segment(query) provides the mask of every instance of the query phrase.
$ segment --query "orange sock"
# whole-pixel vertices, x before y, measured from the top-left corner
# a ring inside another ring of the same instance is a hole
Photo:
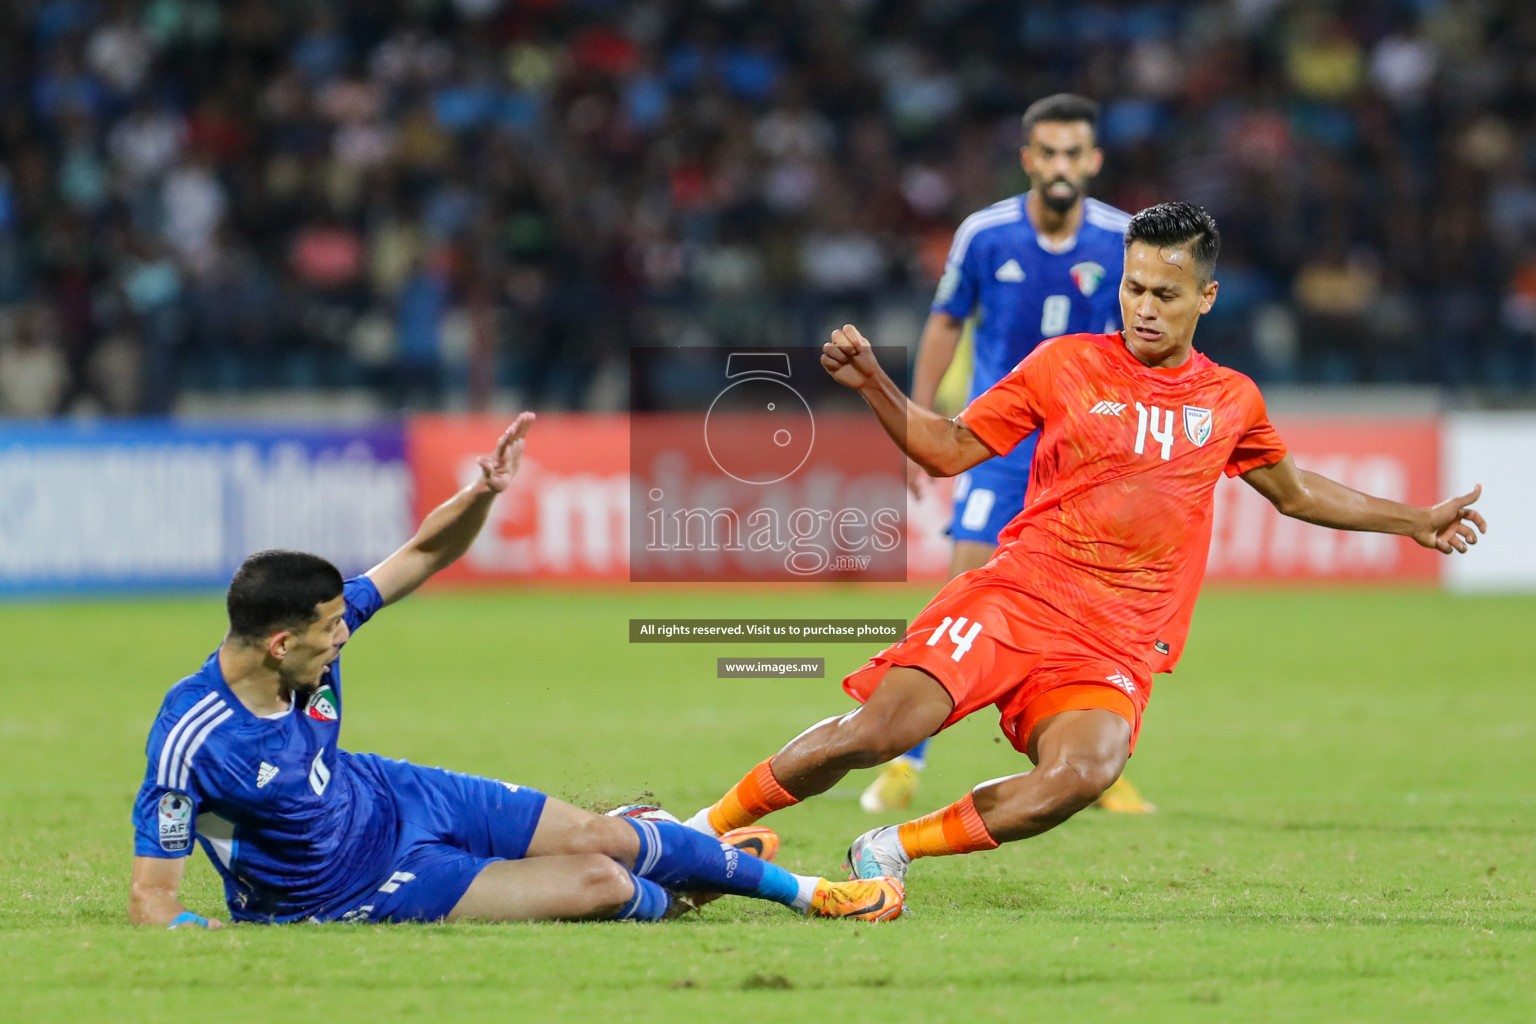
[[[972,795],[968,793],[964,798],[949,806],[918,819],[907,822],[898,827],[898,837],[907,855],[911,858],[957,854],[994,849],[999,845],[988,831],[975,807]]]
[[[799,803],[798,799],[783,788],[773,774],[770,766],[771,758],[759,764],[717,802],[708,812],[709,823],[718,836],[730,830],[750,825],[769,813]]]

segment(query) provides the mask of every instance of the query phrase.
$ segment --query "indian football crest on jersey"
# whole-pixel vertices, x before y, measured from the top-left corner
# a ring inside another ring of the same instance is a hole
[[[335,692],[331,686],[327,684],[312,695],[306,707],[305,712],[310,718],[322,721],[337,721],[340,716],[336,705]]]
[[[1213,413],[1211,409],[1188,406],[1183,406],[1183,420],[1185,433],[1189,440],[1198,447],[1204,445],[1209,439],[1213,430]]]
[[[187,795],[176,792],[168,792],[161,797],[158,806],[158,829],[160,846],[167,852],[177,852],[185,850],[190,846],[192,835],[192,802]]]
[[[1072,279],[1084,296],[1092,296],[1097,290],[1105,276],[1105,268],[1097,262],[1083,261],[1072,266],[1069,272]]]

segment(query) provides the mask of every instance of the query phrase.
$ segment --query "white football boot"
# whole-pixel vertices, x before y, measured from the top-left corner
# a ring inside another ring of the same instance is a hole
[[[852,878],[869,879],[885,876],[904,881],[911,862],[900,842],[896,825],[888,825],[868,831],[856,839],[848,849],[846,864]]]
[[[709,812],[713,805],[703,808],[691,817],[682,821],[684,825],[713,838],[719,838],[719,834],[715,832],[709,820]]]

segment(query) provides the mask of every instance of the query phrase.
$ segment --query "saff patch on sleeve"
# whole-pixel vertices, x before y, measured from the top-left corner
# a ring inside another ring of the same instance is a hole
[[[159,842],[163,850],[170,852],[179,852],[189,848],[192,839],[193,803],[187,795],[176,792],[167,792],[160,799],[158,806],[158,824]]]

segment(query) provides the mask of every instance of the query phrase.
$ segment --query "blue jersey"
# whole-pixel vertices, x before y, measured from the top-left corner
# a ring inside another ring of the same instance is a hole
[[[136,855],[163,858],[187,857],[197,839],[223,878],[230,915],[237,920],[280,922],[327,916],[357,904],[391,877],[401,816],[378,758],[340,751],[338,741],[343,706],[340,658],[328,665],[315,691],[300,705],[278,718],[260,718],[246,708],[225,684],[215,651],[198,672],[172,686],[148,735],[146,775],[134,807]],[[363,576],[345,583],[346,623],[355,632],[382,606],[382,598],[371,580]]]
[[[963,319],[976,314],[971,397],[975,397],[1000,380],[1045,339],[1075,333],[1108,333],[1120,329],[1118,286],[1123,273],[1124,235],[1129,215],[1091,198],[1084,201],[1084,217],[1077,236],[1058,252],[1043,245],[1025,212],[1025,194],[1003,200],[968,217],[956,232],[931,310]]]

